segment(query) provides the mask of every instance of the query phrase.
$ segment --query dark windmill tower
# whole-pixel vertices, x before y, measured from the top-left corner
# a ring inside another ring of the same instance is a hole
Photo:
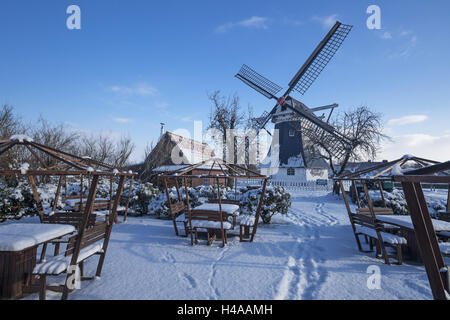
[[[330,142],[333,153],[338,157],[344,156],[348,153],[350,141],[328,124],[331,114],[338,105],[333,104],[315,108],[309,108],[304,104],[291,96],[292,91],[296,91],[302,95],[306,92],[333,57],[351,31],[352,26],[337,22],[335,24],[306,61],[290,82],[287,91],[280,97],[276,96],[282,88],[245,65],[241,69],[236,77],[269,99],[276,99],[276,105],[269,113],[265,112],[261,117],[254,119],[258,132],[265,127],[270,120],[274,123],[278,133],[278,146],[273,143],[269,152],[270,164],[263,164],[260,169],[274,178],[291,179],[296,181],[324,179],[328,179],[328,166],[322,158],[318,157],[311,142],[312,138],[326,139]],[[325,120],[325,114],[318,116],[314,112],[329,110],[329,117]]]

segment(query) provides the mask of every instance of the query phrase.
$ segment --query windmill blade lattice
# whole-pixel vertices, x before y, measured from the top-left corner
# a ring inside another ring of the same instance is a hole
[[[303,95],[310,87],[330,61],[338,50],[352,29],[352,25],[347,25],[337,22],[336,24],[319,45],[291,82],[289,87]]]
[[[238,73],[235,77],[239,79],[251,87],[265,96],[270,99],[274,98],[275,100],[277,94],[282,88],[268,79],[258,73],[246,65],[244,64]]]

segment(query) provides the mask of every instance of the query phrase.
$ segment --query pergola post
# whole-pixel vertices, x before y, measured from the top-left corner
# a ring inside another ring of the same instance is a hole
[[[80,250],[81,243],[83,235],[85,231],[89,217],[93,209],[93,205],[97,188],[99,178],[96,174],[93,179],[87,200],[84,210],[84,214],[83,218],[76,240],[71,260],[70,266],[77,266],[77,261]],[[64,287],[62,296],[62,300],[66,300],[68,296],[69,290],[68,285],[67,287],[67,282],[72,276],[75,272],[75,270],[67,273],[66,282]]]
[[[262,208],[264,197],[266,187],[267,183],[267,179],[268,178],[264,179],[263,186],[257,211],[255,215],[255,223],[253,228],[251,237],[250,242],[252,242],[256,233],[258,225],[260,213]]]
[[[443,273],[445,265],[439,247],[437,238],[434,229],[420,182],[402,181],[402,185],[414,227],[417,241],[419,248],[425,267],[428,277],[432,293],[435,300],[445,300],[447,299],[445,290],[449,291],[448,284],[448,271]]]

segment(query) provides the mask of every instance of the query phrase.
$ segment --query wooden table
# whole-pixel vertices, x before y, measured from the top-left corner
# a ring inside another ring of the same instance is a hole
[[[411,258],[416,261],[422,262],[419,249],[417,243],[415,235],[414,227],[410,216],[390,215],[376,215],[377,220],[384,222],[384,223],[396,226],[400,228],[401,235],[406,238],[408,245],[407,243],[408,252]],[[445,221],[441,220],[432,219],[432,223],[435,230],[435,232],[446,232],[450,231],[450,223]]]
[[[41,244],[75,232],[76,228],[70,225],[50,224],[42,224],[15,223],[11,224],[0,225],[0,299],[13,299],[19,297],[23,294],[23,289],[26,284],[31,278],[32,271],[36,264],[37,247]]]

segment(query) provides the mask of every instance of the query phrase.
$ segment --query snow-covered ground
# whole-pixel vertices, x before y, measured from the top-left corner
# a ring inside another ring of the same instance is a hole
[[[155,219],[150,217],[131,218],[124,224],[115,225],[101,279],[83,282],[80,289],[70,294],[69,299],[270,299],[432,299],[424,266],[407,262],[400,266],[383,264],[382,260],[374,259],[374,253],[362,253],[358,251],[342,198],[330,194],[305,193],[292,196],[292,206],[287,216],[280,219],[275,217],[272,225],[260,225],[254,243],[240,243],[238,237],[230,237],[229,244],[221,249],[221,242],[217,241],[210,247],[202,240],[199,245],[191,246],[189,238],[176,237],[171,221]],[[381,273],[381,289],[369,289],[367,283],[372,273],[367,273],[370,266],[378,267]],[[94,274],[97,258],[92,258],[86,264],[86,275]],[[60,295],[49,291],[48,299],[59,299]],[[31,295],[27,299],[37,299],[37,295]],[[23,219],[25,223],[33,219]],[[64,277],[57,279],[64,281]]]

